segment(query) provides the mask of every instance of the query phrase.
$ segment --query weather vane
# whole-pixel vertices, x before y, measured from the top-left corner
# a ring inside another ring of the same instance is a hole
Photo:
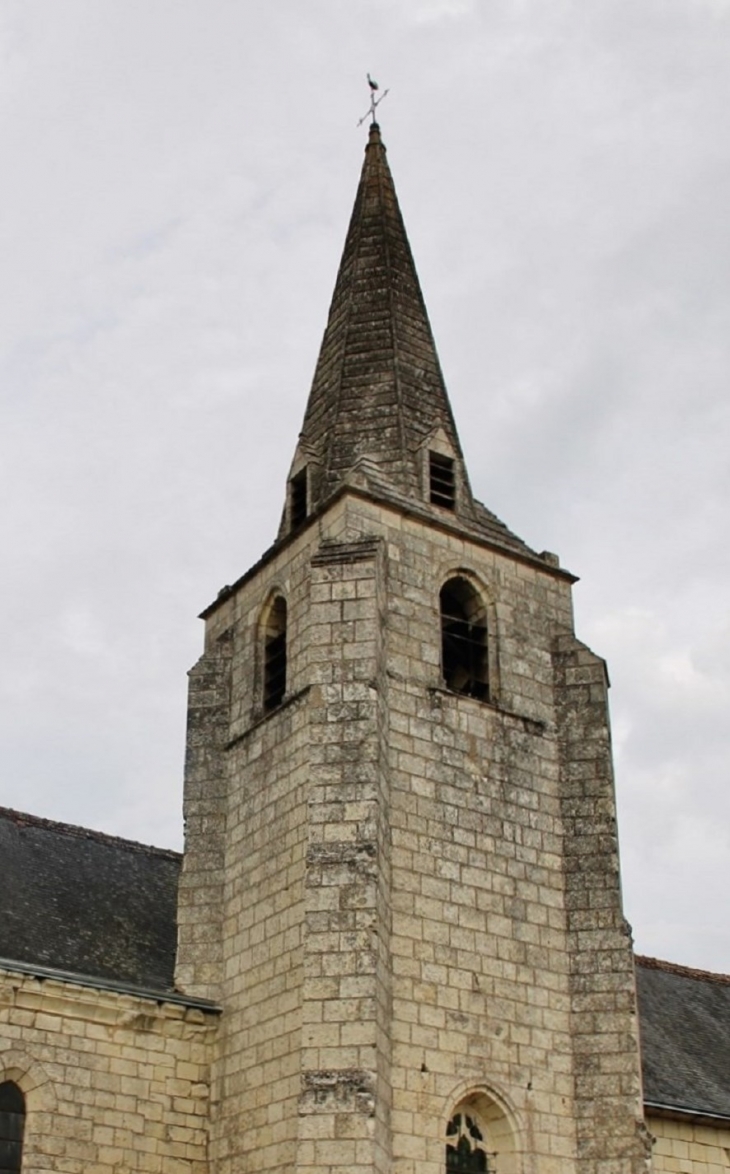
[[[376,109],[389,92],[387,88],[377,99],[375,95],[379,89],[378,83],[372,79],[368,72],[367,79],[370,90],[370,106],[368,111],[357,123],[359,128],[369,117],[371,120],[371,124],[375,124],[376,120]]]

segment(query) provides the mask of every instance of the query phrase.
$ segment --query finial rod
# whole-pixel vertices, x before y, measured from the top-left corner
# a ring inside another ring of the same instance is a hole
[[[372,125],[376,125],[376,110],[381,101],[388,95],[389,89],[384,90],[380,96],[376,98],[376,94],[379,89],[378,83],[367,73],[367,79],[370,91],[370,107],[366,114],[358,121],[357,126],[361,126],[369,117]]]

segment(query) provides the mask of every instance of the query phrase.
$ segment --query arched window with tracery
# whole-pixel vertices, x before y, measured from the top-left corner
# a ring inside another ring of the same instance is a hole
[[[465,1111],[455,1113],[447,1126],[446,1157],[446,1174],[472,1174],[478,1172],[489,1174],[496,1174],[496,1169],[487,1151],[484,1132],[476,1117]]]
[[[22,1091],[18,1085],[11,1081],[0,1082],[0,1174],[20,1174],[21,1169],[23,1138],[25,1119],[25,1099]]]
[[[287,685],[287,604],[283,596],[277,594],[271,602],[263,616],[263,707],[266,712],[276,709],[283,702]]]
[[[456,1104],[448,1121],[445,1134],[445,1174],[520,1174],[521,1168],[514,1123],[505,1105],[485,1089],[471,1091]]]
[[[448,580],[440,590],[440,605],[443,679],[447,687],[455,692],[482,700],[489,700],[489,677],[486,610],[482,598],[467,579],[458,576]]]

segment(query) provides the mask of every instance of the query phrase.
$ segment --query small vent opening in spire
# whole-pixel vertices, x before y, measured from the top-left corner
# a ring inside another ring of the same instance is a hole
[[[429,480],[430,502],[435,505],[454,511],[456,503],[456,487],[455,464],[454,460],[447,456],[431,451],[429,455]]]
[[[309,511],[307,477],[307,470],[306,466],[290,480],[290,526],[292,531],[298,529],[306,520]]]

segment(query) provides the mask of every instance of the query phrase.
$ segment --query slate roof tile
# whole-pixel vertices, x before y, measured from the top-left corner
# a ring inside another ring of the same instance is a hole
[[[730,1117],[730,977],[692,969],[653,959],[636,956],[636,972],[645,1102],[710,1116],[715,1115]]]
[[[156,990],[173,989],[176,940],[176,899],[181,857],[177,852],[149,847],[108,835],[0,808],[0,859],[3,873],[0,888],[0,957],[92,977],[112,979]]]

